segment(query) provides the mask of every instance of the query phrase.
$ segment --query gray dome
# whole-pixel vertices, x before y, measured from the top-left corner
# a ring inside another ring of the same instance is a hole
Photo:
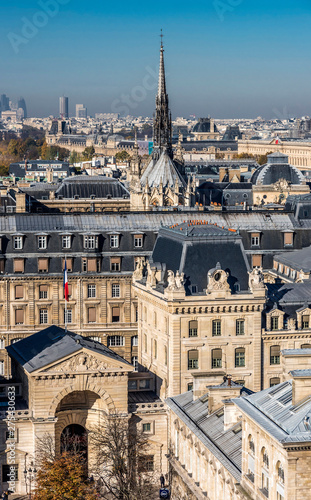
[[[288,164],[288,156],[281,153],[274,153],[268,156],[268,163],[256,169],[251,178],[252,184],[259,185],[270,185],[275,183],[283,179],[287,181],[290,184],[298,185],[305,184],[305,178],[299,169],[292,165]]]
[[[207,133],[211,132],[211,120],[210,118],[200,118],[197,124],[194,126],[193,131],[195,133]],[[214,129],[212,132],[218,132],[218,130],[215,124],[214,125]]]

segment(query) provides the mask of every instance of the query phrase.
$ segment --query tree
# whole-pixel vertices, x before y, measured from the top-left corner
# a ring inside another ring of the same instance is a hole
[[[131,157],[125,150],[123,150],[121,151],[116,153],[115,157],[118,162],[122,162],[129,161]]]
[[[263,155],[257,156],[257,162],[259,165],[263,165],[267,163],[267,156],[273,152],[271,151]]]
[[[86,147],[84,151],[82,153],[83,160],[87,161],[92,160],[93,156],[94,156],[95,152],[94,146],[88,146],[90,147]]]
[[[103,493],[117,500],[143,500],[152,498],[156,493],[156,487],[154,483],[153,458],[148,454],[149,446],[147,436],[141,432],[137,430],[137,424],[133,417],[129,420],[127,415],[117,414],[108,414],[102,421],[100,426],[89,431],[89,441],[95,457],[94,472],[103,484]]]
[[[247,153],[239,153],[241,154],[237,154],[233,155],[233,159],[248,159],[253,158],[251,159],[255,158],[255,156],[251,154]]]
[[[81,155],[74,150],[73,150],[70,155],[69,161],[71,165],[72,164],[76,163],[81,162]]]

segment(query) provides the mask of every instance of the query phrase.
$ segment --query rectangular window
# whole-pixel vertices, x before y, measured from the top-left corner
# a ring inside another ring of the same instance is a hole
[[[260,233],[252,233],[251,238],[251,246],[255,247],[253,246],[259,247],[260,243]]]
[[[120,308],[118,307],[112,307],[112,322],[119,322],[120,320]]]
[[[119,298],[120,296],[120,285],[118,284],[112,284],[112,298]]]
[[[90,258],[88,259],[87,260],[87,271],[90,272],[97,272],[97,259],[95,258]]]
[[[134,238],[134,247],[137,248],[142,248],[143,246],[143,235],[135,235]]]
[[[92,307],[88,308],[88,323],[96,323],[96,309],[95,307]]]
[[[136,371],[137,373],[138,369],[138,357],[136,356],[132,356],[131,361],[131,362],[134,367],[134,371]]]
[[[149,456],[143,455],[141,455],[139,461],[139,470],[142,471],[146,472],[150,472],[154,471],[154,456],[152,455],[147,455]]]
[[[131,341],[131,345],[134,346],[138,346],[138,336],[136,335],[137,336],[132,336]]]
[[[252,257],[252,265],[253,269],[255,267],[262,267],[262,255],[260,254],[254,254]]]
[[[144,334],[144,346],[145,354],[147,351],[147,336],[148,335]]]
[[[212,323],[212,336],[221,336],[221,321],[219,320],[214,320]]]
[[[87,249],[93,249],[98,248],[98,237],[96,236],[90,235],[92,236],[84,236],[84,248]]]
[[[62,236],[62,248],[65,249],[70,249],[71,247],[71,236],[69,235],[66,235]]]
[[[198,322],[195,320],[189,322],[189,337],[197,337],[198,335]]]
[[[243,320],[237,320],[236,323],[236,335],[244,335],[245,333],[245,321]]]
[[[47,247],[47,236],[38,236],[38,249],[46,249]]]
[[[124,346],[124,337],[122,336],[112,336],[108,337],[108,347]]]
[[[38,272],[41,273],[47,273],[48,271],[48,258],[38,258]]]
[[[16,285],[15,288],[15,299],[23,299],[24,295],[24,289],[23,285]]]
[[[17,273],[24,273],[24,259],[14,259],[13,264],[14,262],[14,272]]]
[[[271,317],[271,329],[274,330],[278,330],[279,328],[279,319],[276,315],[276,317],[272,316],[274,317]]]
[[[4,272],[4,259],[0,259],[0,273],[3,274]],[[0,240],[1,242],[1,238]]]
[[[303,315],[302,318],[302,328],[304,329],[308,329],[309,327],[309,316],[307,315]]]
[[[237,348],[235,352],[235,367],[245,367],[245,349],[243,348]]]
[[[39,288],[39,299],[47,299],[48,297],[48,286],[46,285],[40,285]]]
[[[143,432],[151,432],[151,423],[144,423],[143,426]]]
[[[15,312],[15,325],[24,324],[24,310],[22,309],[16,309]]]
[[[48,322],[48,313],[47,309],[40,309],[40,324],[47,324]]]
[[[275,365],[275,364],[279,365],[280,363],[280,346],[274,346],[270,347],[270,365]]]
[[[110,267],[111,271],[115,272],[119,272],[121,269],[121,258],[119,257],[111,257],[110,262]]]
[[[284,233],[284,246],[293,246],[293,233]]]
[[[199,368],[198,357],[198,351],[196,350],[191,350],[193,351],[188,351],[188,369],[197,369]]]
[[[110,235],[110,247],[113,248],[118,248],[119,246],[119,235]]]
[[[87,294],[88,298],[96,298],[96,285],[94,284],[89,284],[88,286],[88,290]]]
[[[73,264],[73,259],[71,258],[63,258],[62,261],[62,269],[64,272],[65,266],[65,261],[66,263],[66,267],[68,272],[72,272]]]
[[[222,350],[220,349],[214,349],[212,352],[212,368],[221,368],[222,366]]]
[[[14,239],[14,249],[19,250],[23,248],[23,237],[21,236],[15,236]]]
[[[67,318],[67,324],[71,324],[72,322],[72,311],[71,309],[67,309],[67,313],[64,309],[64,324],[66,324],[66,316]]]
[[[81,265],[82,269],[82,272],[86,272],[87,270],[87,260],[86,258],[82,258],[82,267]]]

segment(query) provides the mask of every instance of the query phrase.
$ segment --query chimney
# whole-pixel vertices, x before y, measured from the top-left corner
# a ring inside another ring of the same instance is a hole
[[[26,211],[26,194],[22,192],[18,192],[20,193],[16,193],[16,213],[25,213]]]
[[[311,395],[311,369],[306,369],[304,370],[291,370],[290,374],[292,378],[292,405],[296,405],[303,400]]]

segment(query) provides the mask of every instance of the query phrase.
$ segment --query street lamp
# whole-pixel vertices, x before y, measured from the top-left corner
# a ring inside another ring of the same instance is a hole
[[[32,484],[35,480],[37,471],[32,461],[30,464],[30,467],[26,468],[26,455],[25,457],[25,466],[24,475],[26,487],[26,494],[28,495],[29,499],[30,500],[31,500],[32,496]],[[29,490],[28,488],[29,485]]]

